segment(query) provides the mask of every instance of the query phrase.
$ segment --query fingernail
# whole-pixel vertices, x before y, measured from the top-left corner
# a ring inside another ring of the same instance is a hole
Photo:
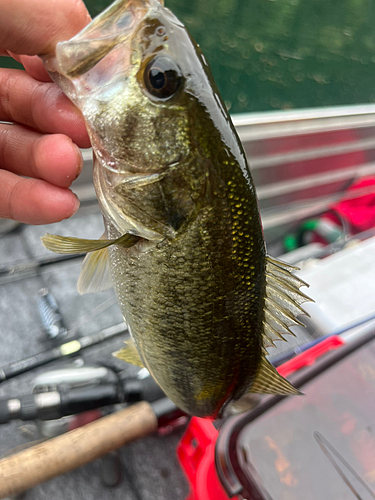
[[[75,143],[74,146],[78,153],[79,158],[79,162],[76,168],[76,177],[74,178],[77,178],[80,174],[82,172],[83,166],[84,163],[82,154],[80,149]]]
[[[73,207],[73,211],[72,215],[74,215],[78,210],[80,206],[80,201],[78,197],[74,192],[73,194],[75,198],[75,201]]]

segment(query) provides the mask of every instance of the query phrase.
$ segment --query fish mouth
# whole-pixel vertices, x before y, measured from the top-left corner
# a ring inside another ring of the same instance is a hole
[[[57,44],[54,55],[47,55],[42,58],[46,68],[51,73],[55,73],[70,80],[81,77],[87,73],[119,45],[126,45],[139,24],[152,8],[163,5],[163,0],[117,0],[88,24],[84,29],[71,39]]]

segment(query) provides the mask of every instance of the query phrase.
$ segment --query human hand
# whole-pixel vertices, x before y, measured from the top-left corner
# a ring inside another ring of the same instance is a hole
[[[45,224],[59,221],[69,217],[75,213],[79,205],[77,197],[68,189],[71,183],[79,174],[84,163],[78,147],[89,147],[90,143],[82,116],[78,110],[50,79],[37,55],[51,53],[58,41],[69,39],[82,29],[91,19],[82,0],[0,0],[0,55],[10,55],[22,63],[26,71],[0,68],[0,217],[12,219],[31,224]]]

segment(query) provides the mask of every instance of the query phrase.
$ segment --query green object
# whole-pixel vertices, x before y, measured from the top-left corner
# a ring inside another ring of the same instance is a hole
[[[310,234],[314,232],[327,242],[332,243],[344,235],[342,229],[330,220],[323,217],[318,219],[311,219],[304,221],[296,231],[286,236],[283,241],[285,251],[289,252],[298,248],[308,243]]]
[[[297,247],[298,249],[298,244],[296,236],[293,234],[288,234],[284,239],[284,247],[285,251],[289,252],[295,250]]]
[[[304,245],[305,244],[304,240],[304,236],[307,232],[314,231],[317,227],[319,223],[319,219],[310,219],[303,222],[299,227],[294,233],[287,234],[284,238],[283,242],[285,251],[288,252],[292,251]]]
[[[300,230],[301,232],[312,231],[316,230],[319,226],[320,220],[318,219],[312,219],[305,221],[301,226]]]

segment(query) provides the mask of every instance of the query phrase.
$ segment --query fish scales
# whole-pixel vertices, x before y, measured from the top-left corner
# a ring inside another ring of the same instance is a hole
[[[241,181],[243,173],[235,171],[240,167],[226,163],[211,164],[215,179],[223,180],[213,187],[218,192],[188,228],[172,242],[164,241],[145,253],[113,246],[110,251],[112,265],[122,270],[118,273],[114,272],[115,286],[120,304],[142,358],[150,372],[171,397],[181,408],[198,415],[215,415],[217,402],[225,400],[229,385],[235,397],[243,394],[249,387],[257,369],[256,357],[260,357],[263,311],[265,254],[260,225],[248,225],[248,219],[243,218],[233,227],[233,214],[257,215],[256,208],[251,202],[250,189]],[[116,238],[118,234],[109,223],[107,229],[109,237]],[[253,241],[258,255],[256,259],[250,249]],[[248,379],[244,384],[244,373]]]
[[[156,0],[118,0],[72,40],[58,44],[54,54],[45,57],[45,64],[52,77],[84,114],[94,151],[94,182],[105,225],[105,235],[99,241],[46,235],[43,240],[48,249],[64,252],[88,252],[78,284],[80,293],[99,291],[113,283],[122,312],[131,332],[132,340],[117,356],[129,362],[145,366],[170,398],[187,413],[203,417],[219,417],[227,411],[243,411],[246,405],[236,403],[248,392],[298,394],[297,390],[278,374],[265,358],[263,349],[289,332],[288,325],[299,324],[294,314],[307,297],[298,291],[303,282],[291,274],[291,267],[267,256],[254,186],[243,149],[213,80],[209,66],[201,51],[179,20]]]

